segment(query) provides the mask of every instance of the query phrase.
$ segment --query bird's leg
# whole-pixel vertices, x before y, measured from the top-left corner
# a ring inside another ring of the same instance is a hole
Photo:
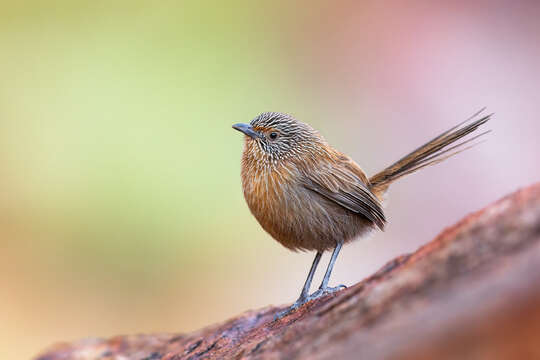
[[[309,272],[308,277],[307,277],[300,295],[296,303],[300,303],[300,305],[306,302],[308,297],[313,277],[315,273],[317,267],[322,255],[322,252],[317,252]]]
[[[292,306],[281,312],[276,315],[276,319],[281,318],[299,307],[305,303],[310,299],[309,295],[309,291],[311,286],[311,283],[317,267],[323,253],[319,251],[316,255],[311,266],[310,270],[303,287],[300,295],[296,302]]]
[[[326,294],[332,293],[341,290],[347,287],[344,285],[340,285],[332,288],[327,286],[336,260],[343,244],[343,242],[341,241],[337,243],[332,255],[325,274],[322,282],[318,290],[309,297],[309,301],[310,300],[317,298]]]

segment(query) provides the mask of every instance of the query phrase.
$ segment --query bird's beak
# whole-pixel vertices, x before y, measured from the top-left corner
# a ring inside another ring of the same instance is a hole
[[[255,131],[250,124],[239,123],[233,125],[232,128],[241,132],[248,136],[249,136],[254,139],[260,138],[260,134]]]

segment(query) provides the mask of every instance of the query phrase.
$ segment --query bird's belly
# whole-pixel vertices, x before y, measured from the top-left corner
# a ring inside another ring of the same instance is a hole
[[[246,199],[251,211],[260,224],[270,235],[284,246],[293,250],[314,250],[323,251],[331,249],[340,241],[348,242],[367,231],[373,228],[372,223],[362,216],[352,212],[324,198],[301,185],[282,185],[277,188],[267,187],[267,192],[262,196],[252,196],[246,193]]]

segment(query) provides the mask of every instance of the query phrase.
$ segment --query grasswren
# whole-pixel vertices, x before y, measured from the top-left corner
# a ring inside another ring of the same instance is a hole
[[[368,178],[359,166],[349,157],[330,146],[320,134],[310,126],[286,114],[274,112],[263,113],[247,124],[236,124],[232,127],[246,135],[241,164],[241,177],[244,196],[250,210],[265,231],[288,249],[315,251],[316,255],[298,300],[288,309],[278,316],[283,316],[310,300],[339,290],[345,286],[329,287],[328,283],[334,264],[343,244],[349,242],[374,229],[384,230],[386,219],[383,209],[383,198],[390,184],[397,179],[429,165],[435,164],[470,147],[471,142],[487,132],[464,138],[489,120],[491,115],[480,116],[482,110],[472,117],[446,131],[378,173]],[[315,293],[309,294],[312,279],[323,252],[334,249],[321,285]]]

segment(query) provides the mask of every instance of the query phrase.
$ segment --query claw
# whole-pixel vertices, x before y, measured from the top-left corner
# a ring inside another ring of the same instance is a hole
[[[332,287],[320,288],[308,297],[309,300],[313,300],[324,296],[330,294],[334,293],[347,288],[345,285],[339,285],[335,287]]]
[[[276,314],[274,318],[274,322],[286,316],[295,311],[304,304],[309,301],[309,297],[304,299],[300,299],[298,300],[292,305],[288,308]]]
[[[292,305],[288,308],[280,312],[275,315],[274,320],[275,321],[279,320],[295,311],[303,305],[313,300],[317,299],[326,295],[334,293],[347,288],[347,286],[343,285],[339,285],[335,287],[320,288],[312,294],[306,297],[302,297],[299,299]]]

